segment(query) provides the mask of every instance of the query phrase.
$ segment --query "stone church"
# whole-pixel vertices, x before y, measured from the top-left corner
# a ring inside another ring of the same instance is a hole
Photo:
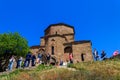
[[[57,23],[59,24],[53,24],[49,25],[47,29],[45,29],[44,33],[46,34],[42,37],[41,37],[40,41],[40,45],[33,46],[30,48],[32,53],[47,53],[52,54],[50,55],[57,57],[55,58],[59,60],[62,59],[63,61],[68,60],[69,60],[69,53],[73,53],[74,62],[80,61],[78,62],[86,61],[84,62],[88,61],[92,61],[93,60],[92,51],[92,44],[90,40],[86,40],[76,41],[74,39],[75,31],[74,27],[67,24],[61,23]]]

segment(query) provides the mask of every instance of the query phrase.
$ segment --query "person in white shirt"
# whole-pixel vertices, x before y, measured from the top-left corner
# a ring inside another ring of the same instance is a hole
[[[13,67],[13,65],[15,61],[15,59],[13,55],[9,60],[8,70],[10,70],[11,71]]]
[[[99,58],[98,52],[95,48],[93,54],[96,61],[100,59]]]

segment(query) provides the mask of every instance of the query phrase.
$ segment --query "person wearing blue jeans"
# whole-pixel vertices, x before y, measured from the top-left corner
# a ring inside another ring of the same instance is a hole
[[[22,57],[20,57],[17,62],[17,64],[16,68],[21,68],[22,62]]]
[[[40,53],[38,53],[38,58],[39,60],[38,62],[39,64],[42,59],[42,54]]]
[[[32,60],[32,66],[35,66],[36,56],[33,54],[31,58]]]
[[[13,55],[9,60],[8,70],[10,70],[11,71],[13,67],[14,62],[15,60]]]
[[[30,62],[31,58],[31,53],[29,52],[26,56],[26,60],[25,63],[26,61],[25,65],[27,63],[26,67],[29,67]]]

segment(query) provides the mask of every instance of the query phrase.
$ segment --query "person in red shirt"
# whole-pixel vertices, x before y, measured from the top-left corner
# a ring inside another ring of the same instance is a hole
[[[70,63],[73,63],[73,54],[71,53],[69,53],[69,57]]]

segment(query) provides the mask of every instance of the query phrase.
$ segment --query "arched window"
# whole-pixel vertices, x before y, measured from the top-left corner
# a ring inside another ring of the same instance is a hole
[[[85,54],[81,54],[81,61],[85,61]]]
[[[55,40],[53,39],[51,39],[51,45],[53,46],[55,44]]]
[[[54,55],[54,46],[52,46],[51,49],[52,53],[51,51],[52,55]]]
[[[64,53],[72,53],[72,47],[68,46],[69,47],[64,48]]]

